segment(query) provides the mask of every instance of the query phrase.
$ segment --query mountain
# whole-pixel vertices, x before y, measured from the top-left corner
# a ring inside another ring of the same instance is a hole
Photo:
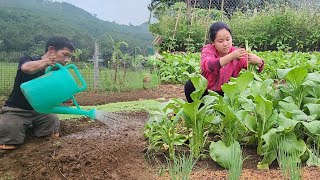
[[[63,2],[56,2],[48,0],[0,0],[0,51],[11,52],[16,52],[21,51],[28,52],[32,52],[42,48],[48,37],[55,35],[65,36],[71,39],[77,47],[86,50],[84,51],[89,57],[93,52],[93,44],[96,39],[103,44],[111,45],[111,42],[107,35],[107,33],[111,35],[115,41],[124,41],[129,44],[129,48],[122,48],[123,51],[128,52],[133,48],[138,47],[141,49],[152,46],[153,37],[148,31],[148,24],[144,22],[141,26],[125,25],[120,25],[113,22],[104,21],[99,19],[94,15],[87,12],[86,11],[71,4]],[[100,47],[103,55],[110,54],[110,47]]]

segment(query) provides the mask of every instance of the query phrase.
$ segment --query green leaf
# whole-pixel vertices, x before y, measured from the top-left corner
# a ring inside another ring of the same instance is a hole
[[[264,155],[263,159],[259,164],[261,164],[260,167],[266,167],[266,164],[271,164],[276,158],[276,149],[278,144],[281,144],[283,151],[293,154],[291,153],[297,152],[299,153],[299,157],[303,155],[306,150],[306,145],[304,141],[302,140],[297,140],[297,137],[294,132],[282,133],[281,130],[275,129],[271,129],[270,131],[263,136],[265,143],[263,146],[263,155]],[[278,141],[281,140],[280,142]],[[258,166],[259,169],[259,165]]]
[[[241,154],[241,149],[240,144],[236,141],[232,142],[229,147],[226,146],[224,142],[220,141],[217,142],[212,142],[210,146],[210,157],[221,166],[225,168],[229,169],[230,163],[233,159],[231,154],[232,150],[233,147],[236,151],[235,154]]]
[[[294,151],[298,151],[301,157],[306,150],[306,145],[304,141],[302,140],[297,140],[297,138],[294,132],[288,132],[290,133],[286,133],[284,137],[282,142],[282,146],[281,146],[285,152],[293,153]]]
[[[302,122],[302,123],[307,130],[313,135],[315,135],[320,134],[320,121],[313,121],[309,122]]]
[[[314,115],[316,118],[314,119],[318,119],[320,116],[320,104],[307,104],[303,106],[307,107],[310,113],[310,115]]]
[[[191,81],[195,88],[195,91],[190,95],[193,101],[199,101],[202,97],[207,87],[207,80],[201,75],[197,74],[194,74],[190,75],[190,77]]]
[[[185,103],[183,106],[183,112],[188,116],[190,121],[186,121],[187,125],[191,127],[191,125],[192,127],[195,119],[196,121],[196,117],[197,115],[199,110],[197,109],[200,107],[201,101],[197,100],[199,101],[195,101],[191,103]]]
[[[256,112],[262,117],[266,119],[270,117],[272,114],[273,109],[273,105],[271,101],[267,100],[263,97],[262,96],[258,96],[255,98],[256,104],[257,102],[256,108]]]
[[[294,120],[286,117],[281,113],[279,115],[279,124],[282,128],[283,126],[284,131],[287,132],[294,130],[295,126],[301,121]]]
[[[174,140],[173,144],[176,145],[181,145],[187,140],[186,136],[181,134],[175,133],[173,139],[174,139],[173,142]]]
[[[314,73],[308,73],[307,78],[306,76],[306,80],[314,81],[315,82],[320,83],[320,73],[318,72]]]
[[[257,168],[260,169],[269,169],[269,165],[276,159],[276,153],[274,150],[274,145],[276,144],[276,140],[277,136],[280,136],[277,134],[278,130],[274,128],[272,129],[271,129],[265,134],[262,137],[265,143],[262,147],[262,153],[263,157],[262,161],[258,163]],[[259,153],[259,150],[258,151]]]
[[[287,69],[277,69],[277,75],[280,79],[284,79],[285,77],[293,68],[289,68]]]
[[[309,152],[309,157],[306,163],[308,167],[309,166],[315,166],[320,167],[320,158],[315,155],[311,150],[307,148],[308,154]]]
[[[246,98],[242,96],[239,97],[239,102],[241,103],[241,107],[245,110],[249,112],[253,112],[256,106],[256,104],[250,99]]]
[[[241,93],[245,90],[246,90],[249,84],[249,83],[253,81],[254,77],[253,73],[249,72],[246,72],[242,74],[237,78],[232,78],[230,82],[223,85],[222,88],[223,92],[230,98],[235,97],[235,96],[240,94]]]
[[[256,128],[257,130],[257,124],[256,119],[253,115],[249,114],[248,114],[244,117],[243,121],[246,127],[252,132],[253,132],[257,133]]]
[[[288,73],[285,78],[287,82],[287,83],[291,83],[294,87],[297,87],[301,85],[308,74],[308,70],[304,67],[298,67],[294,68],[290,71]]]
[[[250,89],[254,97],[257,97],[255,96],[260,95],[264,97],[268,95],[269,94],[273,93],[273,91],[274,91],[272,87],[274,82],[272,79],[267,79],[261,82],[259,81],[254,81],[254,82]]]

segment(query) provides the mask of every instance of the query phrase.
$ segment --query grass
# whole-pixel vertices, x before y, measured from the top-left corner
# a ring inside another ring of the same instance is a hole
[[[14,83],[14,79],[16,74],[18,64],[16,63],[10,63],[0,62],[0,95],[6,94],[7,96],[11,91]]]
[[[140,100],[142,101],[138,101],[120,102],[107,104],[103,105],[95,106],[83,106],[80,108],[87,109],[91,109],[95,108],[99,111],[111,112],[126,111],[145,111],[149,112],[149,111],[157,109],[160,106],[161,102],[154,100]],[[80,115],[74,115],[62,114],[58,116],[61,120],[65,119],[65,120],[74,118],[78,118],[82,116]]]
[[[0,102],[3,102],[7,100],[8,96],[6,95],[0,95]]]

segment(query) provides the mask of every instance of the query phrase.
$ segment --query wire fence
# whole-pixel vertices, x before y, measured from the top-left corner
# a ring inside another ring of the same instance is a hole
[[[319,9],[320,5],[320,0],[306,0],[302,1],[298,0],[185,0],[186,4],[187,2],[187,7],[191,8],[191,7],[195,8],[210,9],[215,9],[219,10],[225,15],[229,16],[233,14],[234,12],[238,10],[243,11],[256,11],[267,6],[272,5],[278,5],[280,6],[285,5],[297,8]]]
[[[108,67],[102,66],[102,63],[101,63],[98,71],[95,71],[93,62],[87,61],[89,62],[82,62],[78,62],[72,63],[76,65],[87,84],[87,91],[108,91],[110,92],[125,91],[141,89],[147,89],[157,87],[160,83],[157,73],[153,71],[148,67],[133,68],[127,67],[129,68],[119,67],[116,74],[115,71],[112,67]],[[18,62],[6,62],[2,61],[4,62],[0,62],[0,95],[9,95],[13,87],[18,66]],[[71,70],[70,73],[74,73]],[[75,77],[76,81],[78,79]]]

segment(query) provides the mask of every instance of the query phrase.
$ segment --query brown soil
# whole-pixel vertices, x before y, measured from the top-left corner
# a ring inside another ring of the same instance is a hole
[[[114,114],[115,120],[110,120],[104,123],[97,121],[92,121],[86,118],[74,120],[62,121],[61,128],[61,136],[59,139],[43,138],[36,138],[28,135],[25,143],[16,150],[10,151],[0,151],[0,179],[112,179],[170,179],[167,173],[162,173],[165,162],[163,155],[155,155],[160,160],[156,163],[144,152],[148,145],[143,135],[143,128],[148,116],[145,112],[122,112]],[[80,105],[94,105],[114,102],[144,99],[151,99],[179,97],[183,98],[183,86],[165,85],[153,90],[145,90],[130,92],[108,94],[99,92],[93,93],[82,93],[75,97]],[[282,179],[281,175],[281,171],[276,168],[276,165],[272,166],[271,170],[265,171],[256,170],[256,166],[259,160],[254,148],[246,148],[244,151],[247,158],[244,162],[241,179]],[[198,162],[191,175],[191,179],[227,179],[227,171],[218,166],[218,165],[208,158]],[[320,174],[318,168],[302,168],[303,179],[320,179]]]
[[[92,92],[88,92],[80,93],[77,95],[75,97],[78,103],[83,106],[90,105],[98,105],[117,102],[132,101],[144,99],[157,99],[162,98],[166,99],[175,98],[184,98],[183,86],[179,85],[163,85],[155,89],[145,90],[137,90],[128,92],[114,93]]]

